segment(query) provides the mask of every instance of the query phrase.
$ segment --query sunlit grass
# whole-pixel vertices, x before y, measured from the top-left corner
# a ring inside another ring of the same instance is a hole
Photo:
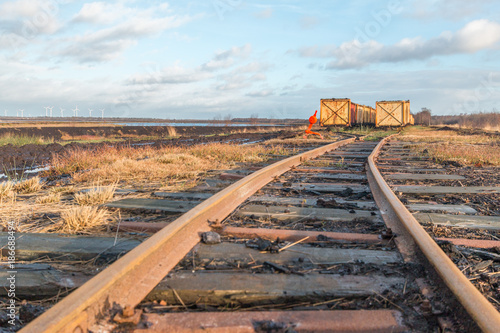
[[[74,198],[77,204],[84,206],[91,206],[104,204],[113,199],[114,194],[116,190],[116,184],[111,186],[101,187],[101,186],[90,189],[79,193],[75,193]]]
[[[35,199],[35,202],[38,204],[44,204],[59,203],[61,200],[61,192],[52,192],[48,194],[40,196]]]
[[[447,161],[456,161],[466,165],[500,165],[500,138],[485,134],[466,134],[464,135],[452,130],[438,130],[434,128],[427,128],[417,126],[403,130],[401,139],[405,141],[417,142],[422,144],[411,148],[420,154],[425,148],[429,156],[438,162]]]
[[[237,145],[214,143],[185,147],[168,147],[156,148],[148,146],[140,147],[100,147],[94,150],[87,150],[79,148],[68,150],[58,155],[54,155],[50,162],[52,168],[44,172],[44,176],[56,176],[66,174],[72,175],[73,179],[79,182],[98,182],[105,184],[120,182],[141,183],[141,182],[150,183],[154,181],[164,183],[170,180],[180,180],[193,179],[209,170],[226,169],[234,167],[241,163],[258,163],[268,159],[267,155],[280,151],[283,147],[264,147],[257,145]]]
[[[53,143],[55,139],[47,139],[40,136],[17,135],[9,133],[0,136],[0,146],[5,146],[3,145],[11,144],[15,146],[21,146],[29,144],[43,145]]]
[[[42,188],[43,185],[41,181],[40,177],[36,176],[36,177],[25,179],[14,184],[14,190],[21,194],[34,193],[38,191]]]
[[[0,204],[11,203],[15,200],[16,196],[16,192],[14,190],[14,186],[13,182],[9,181],[4,182],[0,183]]]
[[[107,210],[89,206],[77,206],[65,211],[61,212],[61,220],[59,223],[60,231],[71,234],[76,233],[88,232],[93,229],[98,229],[102,226],[107,224],[107,220],[110,216]]]

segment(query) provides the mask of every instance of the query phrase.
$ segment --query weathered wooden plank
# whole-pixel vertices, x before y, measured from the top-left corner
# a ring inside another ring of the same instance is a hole
[[[325,158],[321,158],[319,159],[311,160],[307,161],[307,164],[324,164],[329,163],[329,165],[346,165],[361,166],[365,164],[365,160],[351,159]]]
[[[118,238],[115,246],[115,237],[95,237],[63,235],[56,234],[26,233],[17,233],[16,246],[16,260],[34,260],[43,257],[53,258],[59,260],[88,260],[97,257],[107,260],[113,260],[139,245],[142,241],[131,239]],[[0,233],[0,244],[7,244],[7,233]],[[6,256],[6,249],[2,249],[2,254]]]
[[[132,333],[143,333],[148,331],[159,332],[168,332],[187,333],[209,331],[246,333],[263,332],[339,332],[380,333],[389,332],[393,333],[410,331],[402,322],[402,315],[399,311],[391,310],[342,310],[302,311],[253,311],[197,312],[167,313],[158,314],[154,313],[143,313],[144,321],[148,323],[147,329],[137,329]],[[271,326],[262,325],[262,330],[258,323],[276,323],[277,330]]]
[[[155,197],[156,196],[174,199],[193,200],[205,200],[213,196],[213,193],[188,192],[154,192]]]
[[[326,237],[326,242],[339,243],[345,243],[378,244],[388,244],[391,240],[381,238],[380,235],[373,234],[357,233],[328,232],[297,230],[258,228],[250,228],[225,226],[220,232],[223,235],[246,239],[260,238],[272,241],[276,241],[277,238],[284,241],[293,242],[301,241],[302,245],[311,242],[318,242],[319,236]],[[122,222],[126,224],[131,222]]]
[[[334,297],[356,297],[367,296],[398,288],[403,288],[405,279],[398,277],[368,276],[342,276],[335,274],[308,274],[304,276],[281,274],[253,274],[190,272],[176,272],[162,281],[146,298],[146,300],[154,300],[163,299],[169,304],[179,304],[179,298],[173,293],[174,289],[185,304],[200,303],[205,303],[214,305],[263,303],[294,299],[294,300],[307,299],[319,300]]]
[[[412,163],[417,162],[429,161],[430,160],[428,157],[416,155],[403,155],[389,154],[391,155],[382,156],[377,159],[378,163],[385,163],[395,161],[412,161]]]
[[[394,192],[400,192],[410,194],[479,194],[500,193],[500,187],[490,186],[469,186],[465,187],[451,186],[437,186],[415,185],[398,185],[392,187]]]
[[[326,193],[332,193],[345,191],[348,188],[352,189],[354,193],[365,192],[369,192],[370,190],[368,186],[355,184],[340,184],[318,183],[302,183],[282,184],[272,183],[264,188],[279,189],[285,189],[306,190],[319,192]]]
[[[381,265],[401,262],[401,257],[397,252],[393,251],[368,250],[358,249],[322,248],[300,245],[296,245],[288,251],[286,250],[279,253],[261,252],[257,250],[247,247],[243,244],[225,243],[221,243],[216,245],[206,245],[200,244],[195,250],[197,259],[212,259],[223,258],[224,260],[236,262],[250,262],[254,260],[260,262],[267,261],[284,265],[293,263],[302,260],[309,263],[331,265],[343,263],[353,263],[357,261],[374,264]]]
[[[297,207],[275,206],[271,206],[267,207],[262,205],[248,205],[241,208],[235,213],[235,216],[248,216],[272,218],[282,221],[292,221],[307,218],[316,218],[329,221],[352,221],[356,219],[362,219],[373,222],[381,222],[380,214],[377,212],[358,210],[354,210],[354,213],[350,213],[349,210],[343,209],[319,208],[305,208]]]
[[[461,180],[465,179],[465,177],[458,175],[440,174],[436,174],[402,173],[392,173],[394,174],[390,174],[384,175],[384,178],[388,179],[399,180]]]
[[[383,172],[389,172],[391,171],[398,172],[402,170],[409,172],[407,173],[424,172],[434,172],[432,173],[438,172],[442,173],[446,172],[446,168],[420,168],[415,166],[409,165],[398,165],[388,164],[380,165],[382,164],[377,164],[377,168],[381,170],[386,170]]]
[[[354,168],[350,168],[347,170],[340,170],[336,168],[320,167],[302,167],[298,168],[293,168],[292,171],[295,172],[307,172],[312,173],[316,172],[319,173],[343,173],[360,174],[364,174],[365,172],[358,168],[354,170]]]
[[[460,215],[452,215],[432,213],[417,213],[413,216],[421,223],[432,223],[440,225],[455,227],[465,227],[470,228],[479,229],[500,230],[500,216],[482,216]]]
[[[278,274],[209,273],[177,272],[166,278],[147,296],[145,300],[165,300],[170,304],[179,304],[179,298],[172,292],[175,290],[184,303],[205,303],[221,305],[231,303],[247,304],[252,303],[265,303],[283,299],[314,299],[319,300],[332,297],[354,297],[367,296],[386,291],[397,286],[403,287],[405,278],[376,276],[342,276],[331,274],[309,274],[305,276]],[[51,297],[78,287],[88,280],[93,276],[80,273],[64,272],[52,269],[48,270],[26,270],[18,270],[16,277],[16,296],[25,298],[36,299]],[[7,296],[9,271],[1,269],[0,274],[0,296]]]
[[[299,173],[302,175],[308,176],[310,177],[326,179],[341,180],[367,180],[366,175],[362,174],[348,173],[334,173],[336,174],[322,173],[311,172],[309,173]]]
[[[344,152],[367,152],[371,153],[372,152],[374,147],[373,146],[369,146],[363,147],[364,146],[360,146],[358,147],[350,147],[338,149],[335,151]]]
[[[140,209],[159,210],[170,213],[174,214],[183,213],[188,211],[193,208],[201,202],[183,201],[179,201],[164,199],[133,198],[124,199],[108,203],[104,206],[112,208],[133,209]]]
[[[17,297],[33,299],[38,299],[49,298],[60,294],[64,294],[65,291],[69,291],[80,286],[90,279],[93,276],[79,272],[62,272],[51,267],[43,268],[39,268],[36,266],[29,267],[28,265],[23,268],[16,268],[15,281],[16,288],[15,293]],[[0,271],[0,296],[6,296],[9,289],[7,277],[11,275],[7,269],[3,268]]]
[[[253,196],[248,199],[249,202],[275,203],[279,203],[283,205],[293,205],[300,206],[304,205],[311,206],[316,206],[318,198],[308,198],[286,197],[260,196]],[[358,208],[363,209],[376,209],[377,207],[374,201],[354,201],[346,200],[342,198],[335,198],[335,202],[339,204],[350,204],[358,206]],[[330,199],[328,198],[321,198],[327,201]]]
[[[322,155],[323,157],[342,158],[349,158],[366,159],[370,154],[369,152],[365,153],[359,153],[361,152],[356,153],[352,152],[346,152],[335,151]]]
[[[442,211],[448,213],[476,214],[478,212],[473,208],[466,205],[459,205],[437,204],[410,204],[406,206],[409,210],[423,212]]]

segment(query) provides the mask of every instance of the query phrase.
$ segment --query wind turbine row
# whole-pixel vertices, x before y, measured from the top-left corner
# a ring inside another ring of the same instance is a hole
[[[44,106],[46,107],[41,107],[46,110],[45,111],[45,117],[53,117],[53,106]],[[16,117],[24,117],[24,109],[18,109],[16,112]],[[73,117],[78,117],[78,111],[80,111],[80,109],[78,109],[78,104],[74,109],[70,109],[73,111]],[[59,106],[60,110],[60,116],[64,118],[64,111],[67,110]],[[101,116],[102,120],[104,118],[104,114],[105,108],[99,109],[100,113],[101,111]],[[95,110],[91,108],[88,108],[89,113],[89,117],[92,117],[92,112]],[[7,114],[8,110],[4,108],[4,116],[7,117]],[[28,115],[31,117],[31,114]]]

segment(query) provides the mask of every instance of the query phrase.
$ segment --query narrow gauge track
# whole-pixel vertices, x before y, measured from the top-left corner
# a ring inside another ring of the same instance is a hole
[[[378,161],[384,177],[401,200],[445,252],[468,278],[499,311],[500,309],[500,190],[497,175],[499,170],[495,167],[464,167],[456,163],[437,163],[427,156],[419,156],[414,153],[418,144],[398,140],[394,140],[385,145]],[[393,173],[388,170],[400,169],[401,173]]]
[[[376,144],[351,139],[328,145],[276,163],[240,180],[209,198],[161,230],[24,328],[23,332],[72,332],[117,330],[140,331],[144,330],[169,331],[216,329],[231,331],[367,331],[432,331],[446,326],[445,318],[456,310],[431,302],[426,267],[405,244],[413,242],[403,228],[394,225],[393,215],[398,215],[448,285],[482,330],[493,333],[500,325],[499,314],[458,271],[424,231],[409,218],[381,177],[370,154]],[[200,244],[200,232],[206,243],[211,243],[213,229],[222,235],[222,243],[211,245]],[[368,157],[368,177],[373,193],[368,186],[363,169]],[[216,307],[246,311],[213,311]],[[372,200],[372,195],[378,202],[382,215]],[[184,308],[188,312],[168,311]]]

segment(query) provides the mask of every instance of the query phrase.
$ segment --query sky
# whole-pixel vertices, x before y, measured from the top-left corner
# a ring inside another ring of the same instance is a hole
[[[260,1],[238,0],[172,1],[144,1],[124,0],[99,2],[62,0],[17,0],[0,2],[0,116],[43,116],[51,113],[43,107],[53,107],[52,116],[78,116],[138,117],[172,119],[217,119],[230,117],[307,118],[319,107],[321,98],[350,98],[353,102],[373,106],[380,100],[410,100],[412,114],[428,107],[434,115],[500,111],[500,2],[494,0],[320,1]]]

